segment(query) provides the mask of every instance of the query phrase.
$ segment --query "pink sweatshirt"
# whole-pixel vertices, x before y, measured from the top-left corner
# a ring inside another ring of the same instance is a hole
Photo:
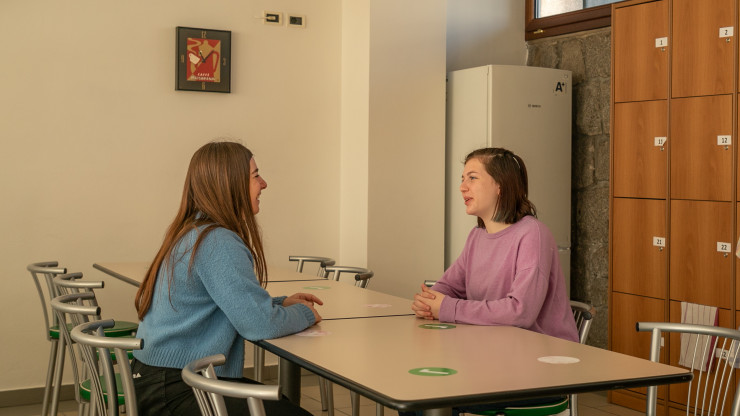
[[[483,325],[511,325],[572,341],[578,342],[578,335],[565,286],[564,277],[560,266],[557,246],[551,233],[544,224],[531,216],[527,216],[499,232],[490,234],[483,228],[474,228],[469,235],[462,253],[432,289],[447,295],[441,303],[439,321]]]

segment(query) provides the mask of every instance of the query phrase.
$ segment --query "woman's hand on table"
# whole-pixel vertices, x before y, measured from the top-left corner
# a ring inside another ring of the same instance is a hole
[[[414,301],[411,308],[418,318],[429,319],[438,319],[440,306],[443,299],[444,299],[445,295],[439,292],[430,289],[424,285],[421,286],[422,291],[414,295]]]
[[[303,293],[296,293],[284,299],[283,304],[284,307],[290,306],[294,304],[302,304],[310,308],[314,315],[315,319],[315,323],[319,323],[322,319],[322,318],[314,306],[316,304],[323,305],[323,302],[317,297],[311,294]]]
[[[283,302],[283,306],[285,307],[300,303],[310,307],[314,307],[314,304],[323,305],[323,302],[319,298],[314,295],[305,293],[297,293],[292,295],[285,298]]]

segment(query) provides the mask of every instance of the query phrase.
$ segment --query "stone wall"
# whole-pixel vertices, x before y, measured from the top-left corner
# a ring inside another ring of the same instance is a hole
[[[611,28],[596,30],[527,42],[528,54],[526,65],[570,70],[573,74],[572,84],[573,106],[572,145],[572,242],[571,265],[571,298],[595,305],[597,314],[589,335],[589,344],[603,348],[607,348],[608,320],[608,234],[609,190],[610,74],[610,60]]]

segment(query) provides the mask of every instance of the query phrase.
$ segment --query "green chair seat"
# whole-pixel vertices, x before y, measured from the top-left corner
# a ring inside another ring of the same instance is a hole
[[[104,332],[105,332],[106,336],[113,337],[120,337],[133,336],[136,332],[138,328],[138,323],[126,321],[116,321],[114,328],[106,328]],[[49,328],[49,332],[52,339],[59,339],[59,329],[58,324]],[[74,326],[74,325],[68,322],[67,327],[70,332]]]
[[[476,412],[473,414],[480,415],[490,415],[513,416],[546,416],[555,415],[568,409],[569,399],[566,397],[556,401],[529,407],[509,407]]]
[[[90,402],[91,398],[91,380],[86,378],[80,385],[80,395],[85,401]],[[122,382],[120,376],[120,374],[116,373],[117,400],[118,405],[125,405],[125,398],[124,394],[122,390]],[[108,403],[108,395],[107,388],[104,376],[99,377],[103,391],[105,402]]]

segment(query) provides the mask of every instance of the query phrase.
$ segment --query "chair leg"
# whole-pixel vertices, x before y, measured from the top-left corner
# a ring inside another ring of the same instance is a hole
[[[46,381],[43,399],[42,404],[42,411],[41,416],[47,416],[49,408],[49,402],[53,386],[54,373],[57,356],[57,349],[58,339],[51,339],[49,344],[51,344],[48,364]]]
[[[261,348],[255,345],[254,348],[254,374],[255,380],[261,383],[263,382],[263,376],[264,364],[265,360],[264,349]]]
[[[54,376],[54,381],[50,406],[50,411],[49,415],[56,416],[58,411],[59,398],[63,374],[66,348],[64,340],[60,338],[57,343],[57,349]]]
[[[376,416],[384,416],[384,406],[379,403],[376,403]]]

